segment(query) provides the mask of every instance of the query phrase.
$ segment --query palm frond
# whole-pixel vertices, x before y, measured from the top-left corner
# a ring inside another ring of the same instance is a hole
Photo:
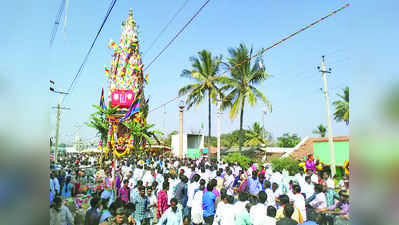
[[[272,106],[269,100],[267,100],[269,99],[265,97],[263,93],[258,90],[257,88],[253,87],[250,88],[254,91],[254,92],[256,96],[256,97],[261,99],[263,103],[265,103],[270,112],[272,112]]]
[[[232,106],[230,112],[230,118],[232,119],[236,118],[236,115],[237,117],[239,110],[240,112],[242,102],[245,98],[246,97],[242,95],[238,95],[234,102],[233,104],[232,102]]]

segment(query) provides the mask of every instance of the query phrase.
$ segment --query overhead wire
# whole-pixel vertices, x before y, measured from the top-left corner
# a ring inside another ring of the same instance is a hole
[[[80,75],[84,67],[93,48],[97,40],[97,39],[101,32],[111,12],[114,7],[117,0],[112,0],[101,25],[98,31],[97,32],[95,37],[88,51],[83,60],[83,61],[74,77],[68,89],[67,88],[67,93],[71,94],[72,91],[74,86],[76,83],[77,79]],[[61,101],[61,103],[64,101],[65,97],[63,97]]]
[[[66,3],[65,0],[61,0],[61,5],[60,3],[59,9],[57,13],[56,18],[54,23],[53,28],[50,35],[50,47],[51,47],[55,38],[62,15],[63,14]]]
[[[300,29],[294,33],[293,33],[289,35],[265,49],[263,49],[259,52],[251,56],[239,63],[216,75],[214,76],[220,76],[228,72],[233,70],[234,68],[239,66],[251,60],[252,58],[260,56],[272,48],[291,38],[304,31],[318,23],[333,15],[346,8],[350,6],[350,4],[348,3],[338,9],[331,12],[327,15]],[[149,111],[149,113],[154,111],[157,110],[163,106],[168,104],[186,95],[187,93],[186,94],[179,96],[179,95],[176,97],[172,99]],[[209,2],[208,0],[206,3]]]
[[[194,19],[196,17],[197,17],[202,10],[210,1],[211,0],[207,0],[197,11],[186,23],[179,31],[167,44],[159,53],[156,57],[155,56],[148,65],[149,66],[145,66],[143,70],[144,71],[148,70],[150,67],[162,54],[177,38],[185,29]]]
[[[159,39],[162,35],[167,29],[170,25],[175,19],[178,15],[184,8],[187,4],[189,0],[185,0],[185,1],[182,5],[175,13],[173,16],[163,28],[158,34],[154,40],[152,42],[146,51],[143,51],[147,54],[149,53]]]

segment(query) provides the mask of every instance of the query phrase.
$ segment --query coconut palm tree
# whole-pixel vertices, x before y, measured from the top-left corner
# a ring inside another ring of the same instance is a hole
[[[246,139],[247,139],[244,144],[244,145],[249,146],[259,146],[262,144],[267,144],[269,141],[263,137],[263,134],[262,129],[259,123],[257,122],[255,122],[252,127],[246,134]]]
[[[184,69],[181,75],[181,77],[189,78],[194,80],[194,83],[185,86],[179,90],[179,96],[182,96],[188,93],[189,94],[186,100],[187,109],[189,109],[194,105],[198,106],[202,102],[205,97],[208,97],[208,122],[209,128],[208,137],[208,146],[210,146],[211,134],[211,106],[212,102],[215,102],[217,95],[222,95],[217,86],[217,77],[215,76],[219,70],[219,67],[222,62],[222,56],[212,57],[211,51],[203,50],[198,53],[198,57],[191,57],[190,60],[192,64],[192,70]]]
[[[271,74],[266,73],[265,68],[260,66],[259,63],[263,60],[259,57],[254,60],[251,59],[253,49],[248,50],[245,44],[241,44],[236,48],[231,48],[228,50],[231,57],[226,60],[228,60],[227,65],[232,68],[231,77],[219,77],[220,82],[224,84],[221,88],[222,91],[231,91],[223,98],[221,108],[222,110],[230,108],[230,118],[234,119],[240,111],[240,127],[239,150],[241,151],[243,143],[243,135],[242,131],[244,115],[244,109],[246,102],[251,106],[256,106],[258,99],[265,103],[269,110],[271,111],[271,105],[268,99],[264,96],[262,92],[255,87],[268,78]]]
[[[323,127],[325,126],[321,124],[316,128],[318,129],[313,130],[312,133],[315,134],[320,135],[320,137],[325,137],[327,129],[325,128],[327,127]]]
[[[336,95],[342,99],[333,102],[334,107],[335,105],[334,119],[339,122],[341,121],[345,121],[346,125],[349,125],[349,87],[344,87],[346,88],[342,89],[344,93],[343,95],[339,94]]]

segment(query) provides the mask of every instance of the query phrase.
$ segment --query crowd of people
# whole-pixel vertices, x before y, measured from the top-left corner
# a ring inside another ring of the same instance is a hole
[[[267,164],[261,165],[253,164],[248,168],[242,168],[236,163],[215,162],[205,159],[179,159],[172,157],[137,156],[118,160],[114,162],[104,162],[101,169],[95,156],[78,155],[65,157],[56,164],[51,164],[50,181],[50,225],[72,225],[76,224],[93,225],[123,224],[150,225],[250,225],[289,225],[299,224],[318,225],[349,224],[349,180],[347,174],[340,179],[336,176],[332,177],[327,168],[320,171],[311,168],[303,169],[301,166],[295,176],[289,176],[287,171],[278,171]]]

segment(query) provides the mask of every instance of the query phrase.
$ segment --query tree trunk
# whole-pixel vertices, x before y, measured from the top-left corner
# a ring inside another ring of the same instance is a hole
[[[243,139],[242,126],[243,128],[243,117],[244,109],[245,97],[244,97],[241,103],[241,107],[240,120],[240,124],[239,141],[239,152],[241,152],[242,151]]]
[[[208,127],[209,125],[208,130],[208,159],[210,155],[211,139],[211,93],[209,89],[208,91]]]

